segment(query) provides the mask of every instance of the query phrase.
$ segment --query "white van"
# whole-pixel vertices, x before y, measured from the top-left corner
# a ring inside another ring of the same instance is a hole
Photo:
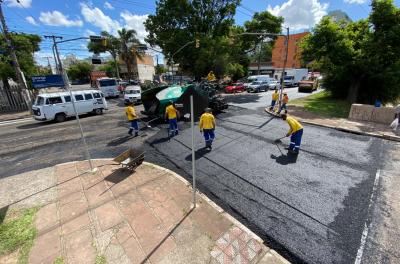
[[[44,93],[38,95],[32,107],[34,118],[40,121],[49,121],[54,120],[58,122],[61,122],[65,121],[67,117],[75,116],[75,114],[69,92],[61,92],[59,93]],[[103,93],[97,90],[84,90],[82,91],[73,91],[72,93],[77,111],[79,115],[89,113],[93,113],[98,115],[102,114],[104,109],[107,109],[107,104],[105,99]]]
[[[249,76],[244,84],[244,85],[246,89],[250,87],[250,85],[254,82],[264,82],[272,80],[270,79],[272,78],[268,75],[252,75],[254,76]]]
[[[127,86],[124,92],[124,101],[126,105],[128,102],[137,103],[141,103],[141,90],[140,86],[135,85],[135,86]]]
[[[116,80],[117,79],[104,77],[96,80],[96,85],[99,90],[102,91],[106,98],[107,97],[114,97],[118,98],[119,96],[118,84]]]

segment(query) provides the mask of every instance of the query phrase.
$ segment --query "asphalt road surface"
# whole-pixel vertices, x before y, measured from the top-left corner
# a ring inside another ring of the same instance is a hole
[[[197,181],[200,190],[263,238],[282,255],[295,263],[354,263],[358,254],[363,253],[361,238],[373,215],[370,204],[372,194],[376,192],[375,197],[383,195],[376,188],[377,173],[384,161],[391,160],[389,153],[394,147],[393,143],[381,139],[350,134],[320,127],[306,125],[301,153],[297,156],[288,155],[285,146],[289,143],[286,138],[279,145],[273,142],[287,132],[287,124],[279,119],[273,119],[264,112],[231,106],[229,110],[217,116],[217,136],[212,152],[204,151],[202,135],[196,130]],[[146,150],[146,160],[171,169],[191,180],[191,131],[188,123],[179,123],[181,131],[178,136],[168,140],[165,124],[158,124],[150,128],[143,127],[141,136],[136,138],[127,137],[128,124],[125,120],[122,99],[109,101],[110,109],[102,116],[86,116],[81,119],[89,146],[92,158],[114,157],[131,146]],[[43,123],[23,120],[15,123],[0,123],[0,177],[7,177],[27,171],[46,167],[62,162],[85,159],[84,150],[75,120],[70,120],[64,123]],[[388,257],[399,253],[378,249],[372,240],[367,246],[362,258],[365,263],[379,252]]]

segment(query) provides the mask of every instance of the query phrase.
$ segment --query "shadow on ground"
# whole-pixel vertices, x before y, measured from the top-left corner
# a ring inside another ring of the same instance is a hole
[[[249,103],[258,102],[261,97],[261,95],[259,94],[252,94],[245,93],[241,94],[237,94],[223,97],[228,101],[226,102],[230,103],[241,104],[245,103]]]

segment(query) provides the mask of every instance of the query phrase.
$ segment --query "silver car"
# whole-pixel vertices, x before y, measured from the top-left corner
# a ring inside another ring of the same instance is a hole
[[[268,89],[268,85],[269,81],[254,81],[256,82],[252,82],[247,88],[247,92],[251,93],[252,92],[256,92],[267,91]]]
[[[279,81],[275,80],[271,80],[268,84],[268,89],[272,90],[279,89],[281,85],[280,85]]]

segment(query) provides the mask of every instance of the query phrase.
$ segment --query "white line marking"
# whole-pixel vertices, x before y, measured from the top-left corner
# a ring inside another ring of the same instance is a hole
[[[371,212],[373,200],[375,195],[379,180],[380,176],[380,171],[378,168],[375,178],[373,188],[369,202],[368,209],[368,217],[364,224],[364,228],[362,234],[360,245],[359,249],[358,249],[356,258],[354,264],[359,264],[361,263],[364,250],[369,230],[369,227],[372,221],[370,221],[369,216],[370,216],[372,212]]]
[[[0,126],[15,124],[28,122],[30,121],[34,121],[34,119],[30,117],[28,118],[13,120],[4,121],[0,122]]]

